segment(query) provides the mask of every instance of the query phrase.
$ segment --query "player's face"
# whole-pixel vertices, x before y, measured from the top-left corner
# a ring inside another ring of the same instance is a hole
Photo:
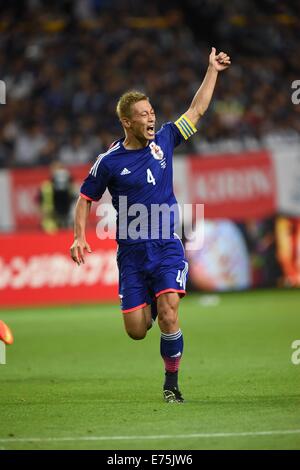
[[[156,120],[155,113],[150,103],[146,100],[142,100],[132,105],[131,128],[133,134],[140,140],[150,140],[154,138],[155,132],[155,122]]]

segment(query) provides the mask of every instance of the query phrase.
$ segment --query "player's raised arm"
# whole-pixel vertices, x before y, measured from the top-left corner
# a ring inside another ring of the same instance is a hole
[[[207,71],[203,81],[200,87],[196,93],[188,110],[185,112],[184,116],[188,118],[195,127],[201,117],[207,109],[210,103],[214,90],[217,78],[219,72],[224,70],[228,68],[231,64],[230,57],[226,53],[222,52],[216,55],[216,50],[213,46],[211,53],[209,57],[209,63]]]
[[[78,199],[75,210],[74,231],[74,241],[70,249],[71,256],[74,262],[75,262],[79,265],[84,262],[84,253],[86,249],[91,254],[91,249],[88,243],[87,243],[85,234],[87,221],[90,211],[91,203],[92,201],[80,196]]]

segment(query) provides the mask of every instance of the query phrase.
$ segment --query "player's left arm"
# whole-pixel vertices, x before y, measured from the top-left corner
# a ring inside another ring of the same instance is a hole
[[[191,124],[195,127],[200,119],[206,111],[209,105],[212,98],[218,75],[218,73],[228,68],[231,64],[230,57],[226,53],[222,52],[216,55],[216,49],[213,47],[209,57],[209,63],[207,71],[203,81],[200,87],[196,93],[194,97],[188,110],[183,115],[189,120]]]

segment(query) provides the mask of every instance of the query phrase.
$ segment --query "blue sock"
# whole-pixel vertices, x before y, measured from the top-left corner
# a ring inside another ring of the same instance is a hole
[[[181,330],[178,330],[178,332],[171,334],[161,333],[160,352],[165,364],[166,378],[165,389],[168,384],[172,383],[172,385],[177,387],[177,379],[179,366],[180,362],[183,352],[183,336]]]

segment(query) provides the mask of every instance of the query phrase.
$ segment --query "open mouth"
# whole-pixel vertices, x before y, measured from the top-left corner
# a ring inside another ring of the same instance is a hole
[[[155,132],[155,130],[154,125],[151,125],[147,126],[147,133],[152,136],[154,136]]]

